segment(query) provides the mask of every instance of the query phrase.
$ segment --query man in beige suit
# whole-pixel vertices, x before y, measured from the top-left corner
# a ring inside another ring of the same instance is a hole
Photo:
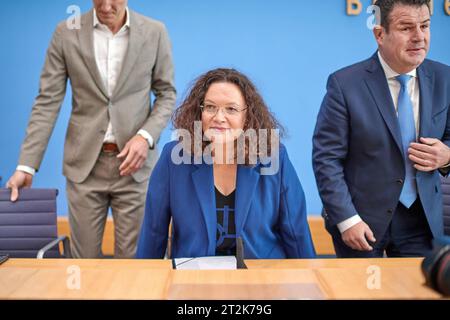
[[[170,44],[167,32],[163,24],[138,14],[128,9],[126,0],[93,0],[94,8],[81,17],[81,26],[77,29],[68,28],[65,21],[58,25],[50,43],[40,81],[40,90],[34,104],[25,139],[22,146],[17,170],[6,185],[12,189],[11,201],[18,200],[18,188],[31,186],[34,174],[39,168],[64,98],[68,78],[72,87],[72,110],[65,141],[63,171],[67,179],[67,192],[73,256],[80,258],[96,258],[101,256],[101,245],[108,209],[111,208],[115,225],[115,258],[130,258],[135,256],[136,244],[144,209],[148,178],[157,156],[155,146],[173,110],[176,95],[173,79],[173,69]],[[151,90],[156,96],[152,107],[150,98]]]

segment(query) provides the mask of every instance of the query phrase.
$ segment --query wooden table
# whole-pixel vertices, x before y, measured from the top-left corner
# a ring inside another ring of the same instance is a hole
[[[401,259],[325,259],[303,260],[246,260],[249,270],[172,270],[170,260],[120,260],[24,259],[10,259],[0,267],[0,299],[441,299],[441,295],[424,286],[424,279],[421,273],[420,266],[422,258],[403,258]]]
[[[425,281],[421,271],[421,264],[424,258],[380,258],[376,259],[321,259],[299,260],[257,260],[245,261],[249,269],[266,268],[271,269],[304,268],[313,270],[318,280],[320,287],[327,299],[441,299],[441,295],[424,285]]]
[[[164,299],[166,295],[167,284],[171,270],[171,262],[167,260],[98,260],[46,259],[41,260],[33,259],[10,259],[0,267],[0,299]],[[77,272],[80,276],[79,282],[77,278]]]

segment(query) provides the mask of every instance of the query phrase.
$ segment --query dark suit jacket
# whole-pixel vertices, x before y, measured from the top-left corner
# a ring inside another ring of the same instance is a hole
[[[333,234],[337,234],[337,224],[358,213],[369,226],[377,239],[381,239],[389,224],[399,200],[405,173],[400,129],[386,77],[376,53],[371,58],[333,73],[328,79],[327,90],[318,117],[313,139],[313,166],[319,191],[324,207],[323,213],[328,230]],[[430,137],[439,139],[450,146],[450,67],[430,60],[425,60],[417,69],[420,91],[420,137]],[[441,188],[438,171],[428,172],[417,171],[416,178],[418,190],[425,214],[434,237],[439,237],[443,232]]]
[[[166,145],[152,173],[150,180],[144,218],[137,251],[137,258],[162,258],[166,248],[169,223],[171,217],[173,226],[172,243],[172,257],[215,256],[217,223],[213,171],[213,166],[205,163],[197,164],[175,164],[171,159],[171,153],[177,143],[172,142]],[[298,177],[289,159],[285,148],[281,145],[279,157],[279,171],[272,175],[260,175],[261,163],[252,167],[238,166],[236,189],[235,212],[236,236],[243,238],[245,258],[313,258],[315,254],[307,221],[305,196]]]

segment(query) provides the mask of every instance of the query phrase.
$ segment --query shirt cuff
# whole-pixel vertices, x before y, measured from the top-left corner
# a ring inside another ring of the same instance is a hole
[[[21,171],[32,175],[34,176],[36,172],[36,170],[35,169],[28,166],[20,165],[19,164],[16,168],[17,171]]]
[[[355,215],[337,224],[337,226],[340,232],[342,233],[346,231],[348,229],[352,227],[363,220],[361,218],[359,215]]]
[[[152,149],[153,149],[154,145],[154,141],[151,135],[145,130],[141,129],[142,130],[139,130],[137,134],[140,135],[146,139],[149,145],[149,148]]]

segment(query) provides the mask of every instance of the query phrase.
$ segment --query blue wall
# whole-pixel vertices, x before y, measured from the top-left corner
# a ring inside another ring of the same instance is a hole
[[[308,1],[304,0],[230,0],[226,1],[186,0],[145,1],[129,0],[129,6],[136,11],[165,22],[172,40],[176,73],[176,85],[179,93],[178,100],[184,96],[188,84],[199,74],[212,68],[222,66],[238,68],[253,79],[271,108],[288,130],[289,136],[285,141],[306,193],[309,214],[319,214],[321,206],[311,166],[311,139],[317,113],[324,93],[328,74],[337,69],[368,57],[377,49],[370,30],[366,26],[367,14],[349,17],[345,13],[345,0]],[[0,148],[1,152],[0,171],[4,184],[15,168],[33,102],[38,90],[38,81],[48,43],[58,22],[67,18],[66,8],[73,4],[79,5],[84,12],[90,9],[92,2],[88,0],[35,0],[3,1],[0,16],[0,36],[2,43],[0,54]],[[60,191],[58,207],[61,215],[67,215],[67,204],[65,198],[65,180],[61,173],[64,136],[70,112],[70,90],[66,98],[41,168],[34,181],[34,187],[57,187]],[[450,64],[450,17],[443,12],[443,0],[435,0],[435,11],[432,21],[432,44],[429,58]],[[171,136],[168,128],[164,133],[159,145],[166,143]],[[366,8],[371,0],[361,0]]]

